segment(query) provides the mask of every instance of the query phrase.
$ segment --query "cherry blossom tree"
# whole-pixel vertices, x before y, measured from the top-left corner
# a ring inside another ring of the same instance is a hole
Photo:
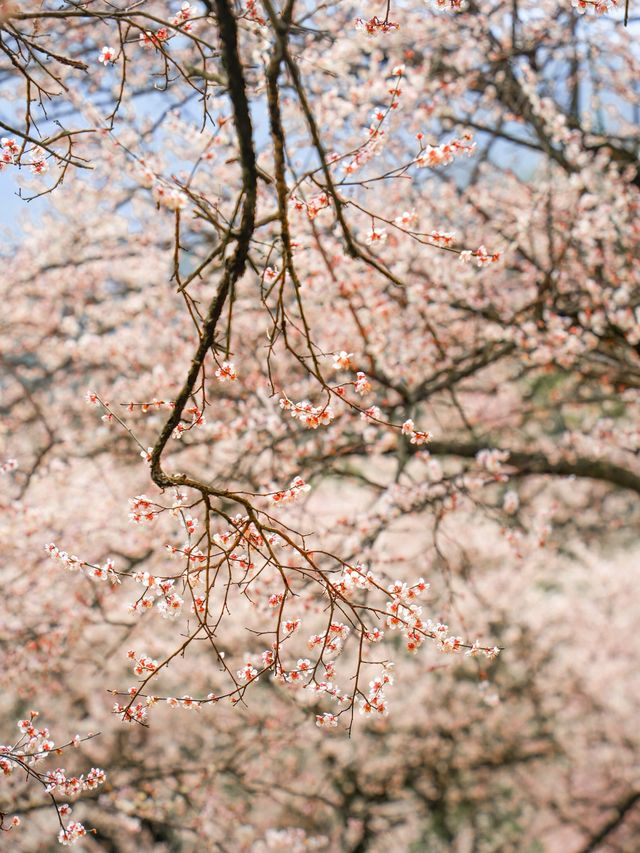
[[[59,842],[107,849],[376,850],[632,849],[639,823],[633,695],[637,685],[633,532],[638,521],[640,345],[638,59],[633,9],[611,2],[345,4],[69,1],[0,3],[1,182],[20,204],[4,239],[2,367],[2,681],[7,728],[0,766],[9,779],[0,796],[2,825],[25,850],[43,849],[58,819]],[[50,762],[66,746],[77,777]],[[63,747],[31,715],[37,706]]]

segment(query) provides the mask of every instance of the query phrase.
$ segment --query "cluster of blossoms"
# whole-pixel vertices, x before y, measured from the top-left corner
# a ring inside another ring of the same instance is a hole
[[[180,439],[184,433],[198,427],[204,426],[206,423],[206,419],[201,410],[197,406],[193,406],[185,410],[187,414],[191,415],[191,419],[190,424],[178,423],[171,436],[175,439]]]
[[[475,152],[476,144],[472,141],[473,137],[471,133],[464,133],[460,138],[451,140],[450,142],[437,146],[428,145],[423,147],[424,134],[418,132],[417,137],[421,147],[420,153],[415,160],[416,165],[420,168],[430,167],[431,168],[451,163],[455,157],[465,153],[469,157]]]
[[[301,658],[297,660],[296,667],[292,669],[287,673],[284,673],[285,680],[291,682],[300,682],[304,677],[312,674],[314,668],[310,660],[305,658],[306,659]]]
[[[393,67],[392,76],[398,78],[396,84],[387,91],[391,97],[391,101],[386,109],[376,108],[371,117],[371,123],[367,129],[367,137],[364,143],[360,146],[352,157],[344,164],[343,169],[347,175],[353,174],[369,162],[381,152],[386,141],[386,134],[382,127],[383,123],[392,110],[398,109],[401,92],[400,83],[405,70],[403,65]]]
[[[273,680],[280,684],[299,688],[310,689],[314,692],[329,695],[341,702],[349,701],[333,683],[325,681],[315,682],[315,675],[319,662],[313,663],[307,658],[299,658],[295,666],[287,670],[276,662],[275,651],[278,645],[274,642],[272,649],[262,652],[262,659],[265,669],[273,668]],[[336,673],[332,662],[323,665],[328,677],[333,678]]]
[[[19,151],[19,147],[15,140],[3,136],[0,141],[1,150],[0,151],[0,172],[7,165],[14,165]]]
[[[371,716],[375,714],[386,716],[388,715],[388,707],[384,690],[388,686],[393,685],[393,677],[390,672],[394,664],[388,663],[384,665],[382,674],[374,679],[369,684],[369,692],[367,698],[363,698],[360,703],[359,708],[360,714],[364,716]]]
[[[382,418],[382,413],[379,407],[374,405],[361,412],[360,417],[363,420],[368,422],[373,421],[378,421]]]
[[[32,174],[41,175],[45,174],[48,170],[48,166],[45,157],[45,151],[39,147],[35,147],[30,151],[31,161],[30,169]]]
[[[114,703],[112,710],[113,714],[120,716],[123,722],[136,723],[143,725],[147,724],[148,714],[148,710],[151,705],[155,704],[155,700],[151,697],[147,697],[145,703],[139,702],[134,705],[126,706],[118,702]]]
[[[301,619],[289,619],[284,622],[282,627],[284,632],[287,636],[291,635],[295,633],[300,629],[301,625]]]
[[[8,165],[16,165],[20,148],[14,139],[3,137],[0,140],[0,172]],[[30,152],[31,161],[30,166],[31,173],[39,175],[45,174],[48,170],[46,159],[46,153],[40,146],[34,146]]]
[[[580,14],[584,14],[591,10],[594,14],[599,15],[605,14],[614,8],[618,8],[618,0],[571,0],[571,6]]]
[[[340,622],[332,622],[327,631],[320,634],[315,634],[309,637],[308,641],[308,645],[310,649],[321,647],[325,650],[338,655],[342,650],[344,643],[350,632],[349,627]]]
[[[424,592],[429,589],[429,585],[420,577],[417,582],[411,586],[399,581],[395,582],[387,588],[391,600],[387,602],[387,614],[386,625],[393,630],[400,630],[405,636],[407,650],[415,653],[423,643],[429,629],[421,619],[422,608],[415,604],[415,600]]]
[[[20,720],[17,724],[21,734],[19,741],[14,746],[0,745],[0,771],[5,776],[11,775],[15,768],[21,764],[30,766],[40,760],[54,749],[55,744],[50,738],[49,729],[37,729],[33,723],[39,713],[32,710],[29,719]]]
[[[465,656],[470,657],[476,657],[481,654],[485,657],[491,660],[496,658],[500,652],[500,648],[496,646],[489,648],[482,647],[479,641],[475,641],[465,652]],[[442,628],[445,634],[447,630],[447,625],[437,626],[437,628]]]
[[[114,561],[110,558],[106,560],[104,564],[100,565],[91,564],[81,560],[76,556],[60,550],[54,543],[49,543],[44,546],[51,559],[61,564],[70,571],[82,571],[86,576],[95,580],[109,581],[113,584],[119,584],[120,580],[114,569]]]
[[[252,21],[260,26],[266,26],[266,20],[260,13],[258,7],[257,0],[248,0],[243,10],[243,16]]]
[[[484,245],[475,250],[465,250],[460,253],[459,260],[462,263],[468,263],[475,260],[479,268],[499,262],[502,256],[502,252],[489,253]]]
[[[354,155],[343,167],[346,174],[349,175],[353,174],[360,169],[381,152],[386,138],[385,132],[379,127],[372,126],[367,129],[367,140],[357,151]],[[396,108],[398,103],[393,103],[391,107]],[[374,113],[374,118],[378,117],[379,113]]]
[[[465,656],[474,657],[481,654],[490,659],[494,659],[499,654],[500,650],[498,647],[487,648],[480,645],[479,641],[474,642],[471,646],[467,646],[464,642],[463,638],[449,635],[449,629],[448,625],[441,623],[434,623],[428,619],[425,627],[427,634],[436,640],[436,645],[439,650],[446,653],[458,652],[466,647]]]
[[[147,49],[154,48],[159,49],[163,43],[167,41],[170,36],[170,30],[166,27],[161,27],[154,32],[152,32],[147,30],[139,34],[139,43],[142,47]]]
[[[332,583],[332,587],[336,592],[342,596],[347,597],[359,590],[364,590],[369,588],[376,583],[376,579],[371,571],[360,564],[356,562],[355,566],[346,566],[337,580]]]
[[[230,519],[235,529],[218,532],[212,537],[212,541],[223,551],[228,552],[237,546],[240,541],[244,541],[251,547],[259,548],[267,544],[271,546],[288,547],[283,539],[275,533],[271,532],[266,538],[262,536],[248,516],[237,515]]]
[[[160,27],[157,31],[153,32],[149,31],[144,31],[139,34],[139,44],[144,48],[158,48],[171,37],[171,33],[168,27]],[[172,27],[179,28],[184,32],[190,32],[192,28],[191,18],[193,11],[189,2],[183,2],[178,12],[169,21]],[[98,61],[105,65],[116,62],[117,52],[115,48],[104,45],[99,54]]]
[[[52,771],[48,771],[45,776],[48,792],[57,792],[68,798],[76,796],[85,791],[96,789],[106,781],[106,773],[101,768],[92,768],[87,775],[76,776],[68,777],[63,767]]]
[[[295,666],[286,671],[276,660],[275,651],[278,645],[274,643],[272,649],[262,652],[262,661],[265,669],[273,669],[273,679],[278,683],[289,687],[306,689],[319,696],[317,698],[327,697],[344,706],[349,704],[353,697],[341,691],[334,681],[336,674],[334,661],[323,659],[328,652],[334,655],[340,654],[349,631],[348,627],[339,623],[332,623],[326,633],[310,636],[308,643],[311,649],[321,649],[321,658],[314,663],[307,658],[299,658]],[[324,713],[316,716],[317,726],[333,727],[337,725],[337,715]],[[256,680],[257,671],[249,662],[243,669],[237,672],[242,681]],[[300,620],[283,623],[283,629],[290,635],[300,628]],[[317,680],[316,672],[320,664],[324,669],[326,680]]]
[[[181,614],[184,603],[184,599],[174,590],[175,581],[171,579],[160,579],[145,571],[141,571],[134,574],[133,579],[144,587],[144,591],[141,597],[134,603],[129,606],[129,611],[135,613],[153,608],[157,598],[161,599],[157,604],[157,609],[165,619],[175,619]]]
[[[71,846],[88,834],[82,822],[73,821],[68,824],[66,828],[60,831],[58,835],[58,840],[61,845],[66,846]]]
[[[78,747],[83,739],[77,734],[69,743],[56,747],[47,728],[38,729],[34,724],[39,715],[38,711],[31,711],[28,719],[20,720],[17,725],[21,735],[14,745],[0,745],[0,772],[7,777],[16,769],[27,769],[29,775],[42,783],[47,793],[52,795],[58,793],[67,798],[74,798],[86,791],[94,791],[106,781],[106,774],[101,768],[92,768],[86,775],[74,776],[67,776],[65,769],[59,768],[42,773],[35,769],[40,761],[71,746]],[[67,826],[63,826],[58,835],[59,843],[68,847],[87,834],[85,827],[79,822],[70,822]],[[63,818],[71,814],[71,807],[67,804],[56,806],[61,823]],[[22,822],[15,816],[9,821],[9,828],[17,828]]]
[[[191,415],[191,421],[190,425],[187,429],[199,426],[204,426],[206,423],[206,419],[201,410],[197,406],[193,406],[186,409],[187,414]]]
[[[355,22],[355,29],[359,32],[364,32],[369,36],[374,36],[400,29],[400,24],[387,20],[389,19],[382,20],[375,16],[368,20],[361,18],[357,18]]]
[[[371,389],[371,385],[368,379],[364,373],[358,370],[354,384],[354,388],[357,393],[363,395],[368,393]]]
[[[314,693],[330,697],[340,704],[345,705],[351,702],[352,698],[349,694],[343,692],[331,681],[326,681],[322,680],[317,682],[307,682],[304,686],[310,689]],[[323,664],[328,678],[334,679],[336,676],[335,666],[333,662]],[[294,679],[290,677],[284,680],[292,682]]]
[[[185,32],[191,32],[192,26],[191,17],[193,13],[193,10],[189,2],[183,2],[177,14],[170,19],[170,24],[176,27],[180,27]]]
[[[461,637],[449,636],[447,624],[435,623],[430,619],[422,620],[422,608],[414,602],[431,586],[420,577],[417,582],[410,586],[398,580],[386,588],[391,600],[387,601],[387,627],[393,630],[398,630],[404,635],[406,650],[416,653],[427,638],[435,640],[438,649],[445,653],[457,652],[465,648],[469,649],[468,654],[472,656],[481,653],[490,658],[494,657],[500,652],[497,647],[490,648],[482,647],[477,642],[468,647]],[[374,642],[382,639],[382,633],[376,629],[372,632],[367,632],[366,639]]]
[[[416,430],[415,425],[412,419],[408,419],[402,424],[401,431],[403,435],[408,435],[410,438],[410,443],[419,446],[425,444],[430,441],[432,437],[431,433],[424,431]]]
[[[335,415],[332,409],[329,405],[322,407],[315,407],[307,400],[295,403],[290,400],[285,396],[279,400],[280,407],[285,411],[289,411],[292,418],[305,424],[308,429],[316,429],[321,425],[329,425],[333,420]]]
[[[329,196],[324,191],[306,201],[294,196],[291,197],[289,203],[294,212],[305,212],[309,220],[314,220],[321,210],[328,208],[330,204]]]
[[[135,675],[142,676],[146,674],[155,672],[158,666],[158,662],[143,654],[138,656],[134,649],[127,652],[127,658],[133,661],[133,670]]]
[[[441,232],[434,230],[429,233],[429,238],[439,245],[444,246],[451,246],[455,239],[455,233],[451,232]]]
[[[135,524],[141,524],[153,522],[158,515],[164,508],[152,502],[146,495],[142,494],[129,499],[129,520]]]
[[[254,563],[248,555],[233,552],[227,556],[228,561],[234,563],[244,572],[252,570],[256,567]]]
[[[372,630],[365,630],[363,634],[365,640],[371,643],[375,643],[380,642],[384,639],[384,632],[375,626]]]
[[[225,361],[216,369],[215,374],[216,378],[222,383],[229,381],[236,381],[238,377],[233,363]]]
[[[324,713],[316,715],[316,725],[321,728],[336,728],[338,724],[338,720],[337,716],[329,712],[324,712]]]
[[[184,523],[185,529],[188,535],[189,536],[193,535],[196,529],[198,524],[198,520],[193,518],[189,516],[184,516]]]
[[[133,498],[129,499],[129,520],[135,524],[151,523],[163,512],[167,511],[174,517],[181,517],[189,534],[193,532],[198,522],[183,513],[183,504],[186,499],[186,495],[176,490],[174,501],[171,507],[166,507],[154,502],[144,494],[138,495]],[[147,452],[142,451],[140,455],[150,459],[151,447]]]
[[[258,670],[254,667],[250,661],[247,661],[242,668],[237,671],[237,675],[238,679],[244,682],[248,682],[258,680]]]
[[[277,658],[278,643],[262,654],[262,665],[254,663],[248,656],[236,673],[240,691],[255,681],[267,670],[273,670],[273,679],[284,686],[303,688],[330,698],[344,706],[356,698],[344,693],[335,685],[335,666],[333,660],[324,660],[325,655],[340,656],[350,631],[348,626],[339,622],[331,622],[326,632],[308,637],[309,649],[320,651],[320,659],[314,663],[307,658],[298,658],[294,667],[284,668]],[[422,619],[422,610],[414,601],[430,587],[421,578],[411,586],[398,581],[387,588],[390,599],[387,606],[387,626],[403,633],[408,651],[416,651],[427,637],[435,640],[439,649],[444,652],[461,651],[465,646],[461,638],[449,636],[447,626]],[[370,570],[358,563],[353,566],[344,566],[341,577],[327,590],[331,596],[334,592],[345,598],[355,591],[381,587]],[[389,670],[393,664],[385,664],[383,673],[370,683],[368,696],[361,694],[360,713],[366,716],[376,714],[384,716],[389,712],[384,689],[393,683]],[[238,545],[239,537],[256,546],[262,539],[261,535],[247,523],[249,519],[238,516],[235,520],[238,529],[216,534],[227,551]],[[133,703],[128,706],[116,704],[114,709],[125,721],[145,723],[149,707],[156,700],[152,697],[133,705],[137,689],[129,688]],[[144,678],[153,676],[159,664],[150,657],[131,651],[128,655],[133,662],[135,674]],[[171,589],[172,581],[159,581],[152,575],[141,572],[134,578],[147,588],[165,594]],[[217,701],[211,693],[205,701],[187,696],[168,700],[172,707],[199,708],[201,702]],[[336,728],[339,713],[324,712],[316,715],[316,724],[323,728]],[[292,635],[301,627],[301,619],[282,621],[281,628],[284,639]],[[385,635],[379,628],[364,631],[363,639],[373,643],[381,641]],[[470,656],[480,653],[492,658],[499,649],[485,649],[477,643],[468,648]],[[269,595],[268,607],[280,608],[284,600],[284,592]],[[316,671],[319,664],[324,667],[326,681],[316,681]],[[201,595],[194,606],[204,611],[206,600]],[[304,488],[304,482],[298,478],[291,483],[292,487]],[[233,701],[240,701],[241,692]],[[230,559],[239,559],[232,553]]]
[[[441,651],[449,653],[459,651],[463,648],[464,644],[463,638],[458,636],[452,636],[448,634],[449,629],[448,625],[441,623],[433,624],[429,619],[426,624],[426,628],[436,639],[437,646]]]
[[[300,476],[296,476],[291,482],[288,489],[274,493],[270,496],[272,501],[277,504],[284,504],[292,502],[302,495],[310,491],[311,487],[307,484],[304,481]]]

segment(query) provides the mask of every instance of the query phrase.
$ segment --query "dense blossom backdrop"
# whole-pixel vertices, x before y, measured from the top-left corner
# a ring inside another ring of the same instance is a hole
[[[608,0],[421,0],[330,2],[255,0],[0,0],[0,189],[3,193],[0,364],[0,742],[0,848],[9,850],[202,851],[564,851],[635,851],[640,835],[638,612],[640,455],[640,60],[634,4]]]

